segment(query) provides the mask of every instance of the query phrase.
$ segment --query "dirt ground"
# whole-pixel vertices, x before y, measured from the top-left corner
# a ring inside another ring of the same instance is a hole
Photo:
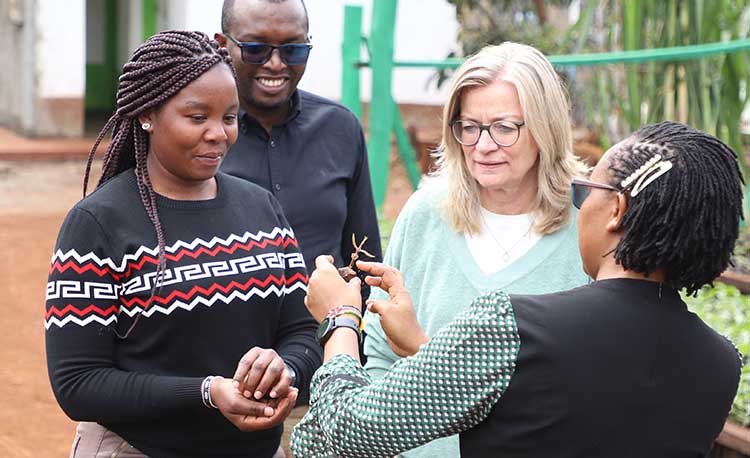
[[[4,399],[0,414],[0,457],[67,457],[75,426],[60,410],[50,390],[45,361],[43,313],[47,272],[57,232],[67,211],[80,197],[82,171],[85,164],[81,161],[49,162],[20,161],[0,163],[0,288],[5,293],[0,301],[0,380],[0,399]]]
[[[0,409],[0,457],[37,458],[67,457],[76,425],[64,415],[58,406],[50,389],[45,362],[43,312],[48,268],[57,233],[67,211],[81,197],[81,183],[85,162],[78,160],[63,161],[0,161],[0,290],[4,293],[0,302],[0,381],[0,398],[3,405]],[[395,216],[412,191],[402,166],[396,164],[393,169],[386,201],[386,215]],[[91,181],[90,188],[95,187],[95,175]],[[95,164],[93,169],[97,171],[101,165]]]

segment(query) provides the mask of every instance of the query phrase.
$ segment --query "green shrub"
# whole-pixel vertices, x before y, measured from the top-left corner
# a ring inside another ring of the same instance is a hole
[[[750,229],[746,228],[740,232],[739,237],[735,245],[734,252],[733,251],[732,261],[734,265],[730,270],[743,273],[750,274]]]
[[[743,355],[745,364],[742,369],[739,388],[731,410],[729,418],[735,422],[744,426],[750,425],[750,362],[747,357],[750,353],[750,296],[742,295],[737,288],[717,282],[713,288],[705,287],[700,291],[696,297],[684,297],[690,310],[698,315],[715,330],[732,340]]]
[[[381,240],[381,246],[384,255],[390,238],[390,236],[394,223],[394,221],[387,218],[384,215],[382,207],[377,210],[378,221]]]

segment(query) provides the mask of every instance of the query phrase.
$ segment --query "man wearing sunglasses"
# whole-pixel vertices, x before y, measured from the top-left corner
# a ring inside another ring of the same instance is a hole
[[[333,255],[337,265],[347,265],[354,248],[351,243],[352,233],[359,239],[367,235],[365,250],[381,258],[379,235],[370,180],[365,143],[361,125],[351,112],[337,103],[297,88],[313,46],[310,41],[307,11],[303,0],[225,0],[222,12],[222,33],[214,35],[221,45],[227,48],[235,66],[241,107],[239,120],[240,136],[222,165],[222,171],[255,182],[272,192],[279,201],[299,241],[307,266],[313,266],[315,258],[321,254]]]
[[[228,50],[234,64],[241,109],[239,115],[239,137],[222,163],[222,171],[255,183],[269,190],[278,199],[298,241],[308,269],[313,268],[315,258],[321,254],[332,255],[339,266],[348,265],[354,248],[351,241],[353,233],[358,240],[368,236],[364,249],[382,260],[379,233],[371,186],[364,138],[361,126],[355,116],[341,105],[297,88],[313,46],[310,41],[307,11],[303,0],[224,0],[222,12],[222,32],[215,35],[216,40]],[[296,386],[300,388],[300,398],[304,400],[312,372],[297,370]]]
[[[347,265],[354,248],[351,242],[353,233],[359,241],[363,236],[369,237],[363,248],[381,260],[380,240],[371,186],[365,143],[361,125],[351,112],[337,103],[297,88],[313,46],[310,40],[307,10],[303,0],[225,0],[222,11],[222,33],[214,35],[217,41],[229,51],[235,68],[241,108],[239,119],[240,135],[223,162],[222,171],[249,180],[269,190],[279,201],[299,242],[308,268],[314,265],[314,259],[321,254],[333,255],[337,265]]]

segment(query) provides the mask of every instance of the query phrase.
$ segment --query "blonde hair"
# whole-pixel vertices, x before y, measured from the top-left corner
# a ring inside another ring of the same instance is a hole
[[[533,230],[541,234],[551,234],[567,223],[570,210],[570,182],[572,177],[584,174],[587,167],[573,154],[571,124],[567,94],[559,77],[546,57],[534,47],[506,41],[500,45],[487,46],[466,60],[453,75],[449,98],[444,107],[442,125],[442,141],[435,154],[437,167],[435,173],[425,181],[427,186],[435,182],[447,187],[447,195],[441,205],[444,215],[456,233],[478,234],[481,226],[479,185],[469,172],[461,146],[452,135],[450,123],[458,117],[462,95],[467,88],[485,86],[499,80],[513,84],[517,90],[524,119],[531,136],[539,147],[538,189],[530,210]]]

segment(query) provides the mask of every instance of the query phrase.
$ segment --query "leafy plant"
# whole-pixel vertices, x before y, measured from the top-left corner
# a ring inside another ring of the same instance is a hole
[[[733,271],[746,274],[750,274],[750,230],[746,227],[740,234],[735,246],[732,258],[733,265],[732,269]]]
[[[750,0],[668,0],[657,2],[650,0],[533,1],[529,0],[449,0],[456,8],[460,28],[459,37],[464,55],[469,55],[487,44],[511,40],[533,45],[548,55],[673,47],[747,38],[750,27]],[[717,136],[738,151],[743,151],[740,133],[740,116],[748,101],[750,78],[750,60],[748,52],[741,52],[699,58],[691,60],[558,68],[570,87],[576,123],[587,127],[599,134],[601,146],[605,149],[642,125],[667,120],[683,122]],[[578,13],[574,25],[566,22],[571,9]],[[438,72],[438,82],[446,78],[446,72]]]
[[[748,357],[750,353],[750,296],[742,295],[737,288],[717,282],[713,288],[706,287],[701,290],[696,297],[684,297],[690,310],[698,315],[715,330],[732,340],[744,357],[744,365],[741,372],[740,381],[737,395],[733,403],[729,418],[740,425],[746,426],[750,425],[750,361]]]
[[[716,55],[689,60],[612,65],[587,69],[576,82],[575,96],[591,107],[583,121],[601,133],[604,148],[642,125],[665,120],[674,120],[688,124],[721,138],[737,151],[743,151],[740,133],[740,116],[748,100],[747,86],[750,81],[750,61],[746,52]],[[590,51],[599,52],[661,48],[717,42],[748,37],[749,2],[745,0],[667,0],[660,2],[645,0],[600,0],[594,15],[593,30],[599,30],[599,39],[587,41]],[[589,90],[589,86],[597,87],[597,91]],[[602,8],[613,13],[603,14]]]

